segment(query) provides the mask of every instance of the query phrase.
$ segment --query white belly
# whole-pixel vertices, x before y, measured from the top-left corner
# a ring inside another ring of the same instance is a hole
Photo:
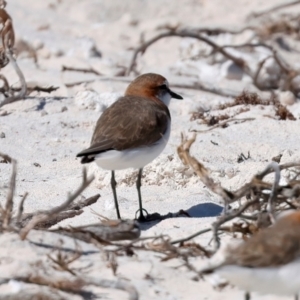
[[[121,151],[113,150],[108,151],[95,156],[95,160],[98,166],[104,169],[109,170],[120,170],[129,168],[133,168],[138,169],[143,167],[149,163],[157,157],[164,149],[168,141],[170,134],[171,125],[169,121],[167,130],[163,137],[157,142],[151,146],[137,148],[126,150]]]
[[[291,296],[299,293],[300,289],[300,278],[299,274],[300,270],[300,258],[298,260],[276,268],[269,267],[261,268],[248,268],[236,266],[226,266],[222,267],[215,272],[230,283],[246,291],[251,292],[251,291],[263,294],[284,295],[289,295]]]

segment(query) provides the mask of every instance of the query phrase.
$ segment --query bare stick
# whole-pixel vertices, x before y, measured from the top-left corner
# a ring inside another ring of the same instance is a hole
[[[185,242],[190,240],[198,236],[211,231],[213,229],[211,228],[206,228],[208,229],[204,229],[197,232],[185,238],[179,239],[172,241],[171,240],[171,244],[176,244]]]
[[[138,72],[135,71],[137,60],[139,54],[143,54],[150,46],[161,39],[168,37],[188,37],[197,39],[204,42],[213,48],[212,53],[221,53],[223,56],[232,61],[244,71],[248,76],[252,78],[254,84],[258,89],[263,91],[270,90],[271,87],[265,86],[258,82],[258,77],[263,65],[264,65],[265,61],[261,62],[258,66],[257,70],[254,72],[250,69],[248,63],[243,59],[239,57],[233,55],[226,50],[226,48],[256,47],[264,47],[268,49],[272,52],[272,56],[279,66],[283,72],[288,77],[284,79],[290,85],[293,78],[299,74],[299,72],[291,68],[283,59],[279,57],[276,50],[271,46],[264,43],[248,43],[241,45],[230,45],[220,46],[208,38],[200,34],[201,31],[197,31],[197,29],[183,29],[171,28],[168,32],[162,33],[143,43],[135,49],[131,62],[127,70],[126,75],[128,75],[133,71]],[[209,92],[215,92],[216,89],[211,89],[204,86],[200,84],[198,87],[203,90],[208,89]],[[217,90],[217,94],[224,95],[224,91],[221,91]]]
[[[137,300],[139,299],[139,295],[137,291],[133,285],[124,281],[118,280],[116,281],[105,279],[96,278],[92,277],[88,278],[84,277],[83,280],[85,281],[86,285],[93,285],[105,288],[110,288],[117,289],[125,291],[129,293],[129,300]]]
[[[164,33],[159,34],[135,49],[131,62],[127,70],[126,75],[128,75],[132,72],[135,67],[138,54],[141,53],[143,54],[149,46],[150,46],[159,40],[168,37],[189,37],[197,39],[202,41],[206,43],[210,46],[216,51],[221,53],[222,54],[227,58],[233,61],[234,62],[243,69],[249,69],[244,60],[240,58],[238,58],[232,55],[223,48],[215,43],[211,40],[193,31],[189,30],[186,30],[182,29],[184,30],[171,31]]]
[[[15,102],[19,100],[24,99],[25,96],[27,91],[27,86],[24,75],[23,74],[12,55],[10,49],[7,49],[6,52],[5,52],[9,59],[12,65],[16,72],[19,77],[21,85],[21,89],[19,93],[19,94],[12,96],[9,97],[4,100],[0,103],[0,107],[1,107],[7,104]]]
[[[40,223],[48,221],[59,213],[65,210],[90,184],[94,179],[94,176],[90,176],[92,177],[85,179],[80,186],[74,193],[75,194],[71,194],[65,202],[59,206],[53,208],[46,212],[39,213],[33,217],[30,221],[20,232],[20,236],[22,240],[24,240],[31,229],[32,229]],[[84,173],[86,172],[84,169]]]
[[[111,280],[98,278],[88,277],[84,277],[76,276],[69,280],[66,276],[57,277],[59,276],[51,277],[46,275],[38,274],[30,274],[26,276],[18,276],[14,278],[9,278],[11,279],[23,282],[45,286],[51,287],[62,291],[71,292],[80,292],[84,286],[92,285],[104,288],[108,288],[121,290],[126,291],[129,295],[129,300],[138,300],[139,296],[137,291],[134,286],[127,282],[120,280]],[[4,281],[9,280],[7,279],[3,279]]]
[[[21,217],[23,213],[24,207],[24,203],[28,195],[28,192],[26,192],[23,196],[21,202],[20,202],[18,210],[16,219],[17,223],[21,220]]]
[[[13,205],[13,200],[15,191],[16,181],[16,173],[17,175],[16,168],[17,163],[14,159],[10,159],[10,160],[12,164],[12,173],[11,177],[9,190],[7,196],[7,198],[4,211],[3,212],[3,228],[6,229],[9,227],[12,215]]]
[[[63,73],[65,71],[71,71],[87,73],[93,73],[93,74],[101,76],[102,74],[93,68],[92,67],[88,68],[79,68],[64,66],[63,64],[62,69]]]
[[[99,199],[100,195],[98,194],[96,195],[83,200],[71,203],[66,211],[63,211],[57,214],[52,218],[51,219],[44,222],[39,223],[36,228],[41,229],[49,228],[50,227],[67,218],[71,218],[75,216],[79,215],[83,212],[82,208],[89,206],[96,202]],[[36,214],[37,213],[26,213],[28,214],[23,214],[21,218],[19,220],[15,220],[16,225],[20,228],[24,228],[32,219]],[[47,211],[40,211],[39,214],[47,214]]]
[[[262,60],[258,65],[257,69],[254,75],[253,80],[254,84],[258,87],[259,86],[261,86],[258,80],[260,72],[261,72],[262,68],[268,59],[272,57],[270,56],[268,56]]]
[[[220,95],[227,97],[235,97],[239,95],[239,92],[232,91],[219,88],[215,87],[210,87],[205,85],[199,81],[198,81],[193,84],[170,84],[171,87],[178,88],[188,89],[205,91],[213,94]]]
[[[210,131],[216,128],[225,126],[226,125],[231,122],[233,122],[242,123],[248,121],[252,121],[256,119],[254,118],[231,118],[233,119],[226,120],[215,125],[206,130],[198,130],[194,129],[189,131],[194,132],[202,133]]]
[[[129,240],[136,240],[140,235],[140,229],[135,221],[127,220],[109,220],[101,223],[91,224],[83,226],[80,226],[54,229],[50,231],[52,231],[78,239],[82,240],[89,243],[93,242],[93,240],[106,244],[110,241]]]
[[[255,199],[247,202],[242,205],[239,209],[230,211],[225,215],[221,216],[217,221],[212,224],[212,229],[213,235],[215,252],[220,246],[220,241],[218,235],[218,229],[219,231],[221,225],[239,216],[247,209],[251,206],[257,203],[258,203],[259,199],[257,198]]]
[[[260,173],[257,177],[261,177],[262,179],[270,170],[275,171],[275,176],[271,191],[268,202],[267,210],[270,217],[271,222],[274,223],[275,223],[274,211],[274,202],[276,198],[278,192],[278,188],[281,175],[280,172],[280,168],[278,164],[279,163],[273,162],[269,164],[264,171]]]
[[[34,91],[41,92],[50,93],[59,89],[59,87],[55,86],[44,87],[36,85],[36,86],[31,87],[27,87],[28,91],[28,94],[32,93]]]
[[[211,190],[215,193],[222,197],[223,201],[224,199],[225,204],[231,201],[234,195],[230,192],[225,189],[224,190],[220,184],[214,182],[212,178],[209,177],[209,171],[199,162],[193,157],[189,154],[189,151],[191,146],[195,141],[196,137],[195,133],[194,136],[189,140],[186,139],[182,133],[182,141],[181,145],[177,148],[177,152],[182,162],[186,165],[190,166],[194,171],[200,178],[203,183]]]
[[[47,229],[56,224],[66,219],[75,217],[83,213],[83,210],[65,210],[67,211],[62,211],[57,214],[54,215],[48,219],[44,221],[39,222],[35,227],[35,229]],[[28,224],[30,222],[29,220]],[[34,215],[33,217],[35,217]]]
[[[244,70],[252,79],[253,80],[253,84],[259,89],[263,91],[265,90],[269,90],[269,87],[265,86],[262,86],[258,81],[258,77],[261,70],[263,66],[268,58],[273,57],[276,62],[280,68],[283,72],[284,73],[290,76],[295,77],[299,73],[290,67],[288,63],[278,56],[277,50],[272,47],[272,46],[265,43],[260,42],[258,43],[247,43],[239,45],[225,45],[221,47],[224,48],[235,48],[252,47],[250,48],[262,47],[270,50],[272,54],[272,55],[268,56],[259,63],[258,66],[257,70],[253,73],[248,69]]]
[[[300,1],[298,0],[294,1],[293,1],[289,3],[284,3],[261,12],[257,13],[253,13],[248,17],[259,17],[263,15],[271,13],[281,9],[289,7],[295,5],[300,4]]]
[[[236,92],[232,90],[227,90],[216,87],[211,86],[207,86],[199,81],[196,82],[191,84],[170,84],[170,87],[188,89],[195,90],[199,90],[207,92],[218,95],[221,95],[227,97],[234,97],[238,96],[241,92]],[[65,83],[66,87],[73,87],[77,85],[91,83],[97,81],[107,81],[120,82],[129,83],[131,82],[133,78],[129,77],[110,77],[104,76],[106,77],[100,77],[96,79],[92,79],[81,81],[69,83]]]
[[[22,292],[22,300],[44,299],[45,300],[64,300],[68,299],[73,298],[70,294],[67,293],[50,287],[44,286],[39,286],[37,290],[37,288],[32,289],[25,288]],[[10,294],[2,293],[4,294],[0,295],[0,300],[20,300],[20,294],[18,293],[11,292]]]

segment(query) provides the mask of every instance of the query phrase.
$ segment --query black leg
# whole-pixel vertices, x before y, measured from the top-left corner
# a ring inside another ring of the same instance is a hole
[[[251,298],[250,294],[251,293],[247,292],[245,294],[245,300],[250,300]]]
[[[141,189],[140,191],[141,185],[141,178],[143,169],[141,169],[143,168],[139,169],[138,175],[136,183],[136,185],[138,193],[139,207],[139,211],[140,215],[138,219],[140,221],[142,221],[146,219],[144,215],[143,214],[142,202],[141,193]]]
[[[116,190],[116,186],[117,184],[115,178],[115,171],[112,171],[111,178],[111,185],[113,193],[115,206],[117,214],[118,219],[121,219],[119,209],[117,197]]]
[[[296,294],[294,299],[297,300],[299,300],[299,296],[300,295]]]

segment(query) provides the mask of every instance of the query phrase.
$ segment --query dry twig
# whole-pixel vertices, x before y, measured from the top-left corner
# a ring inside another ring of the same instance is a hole
[[[208,170],[198,161],[190,155],[190,148],[195,140],[195,134],[192,139],[188,140],[182,136],[182,143],[178,148],[178,154],[183,163],[190,166],[200,178],[205,185],[213,192],[221,196],[224,202],[225,208],[223,215],[218,218],[212,225],[212,229],[204,229],[184,239],[173,241],[172,244],[181,243],[212,230],[213,235],[213,239],[215,243],[214,252],[220,247],[219,233],[223,231],[238,232],[247,234],[255,232],[254,228],[265,227],[265,223],[270,224],[269,220],[273,221],[275,215],[284,210],[291,208],[291,200],[300,196],[299,187],[300,189],[300,181],[294,180],[283,186],[279,186],[280,175],[280,171],[292,167],[299,167],[300,163],[293,163],[282,165],[273,162],[266,167],[266,169],[254,176],[251,181],[235,191],[229,191],[223,188],[220,184],[216,184],[210,176]],[[247,219],[253,223],[248,222],[245,227],[241,227],[238,223],[234,223],[230,229],[221,225],[236,218],[242,221]],[[243,197],[247,197],[245,202],[235,209],[229,209],[229,204],[241,201]],[[274,172],[275,174],[273,184],[263,180],[267,175]],[[248,214],[243,213],[250,208],[254,208],[253,213]],[[268,214],[268,219],[265,218],[266,211]]]
[[[86,178],[86,175],[82,176],[85,178],[80,186],[73,194],[69,196],[67,200],[59,206],[57,207],[52,208],[51,210],[39,213],[36,214],[20,232],[20,235],[21,239],[25,239],[30,230],[37,226],[38,224],[43,222],[44,223],[49,220],[52,219],[67,208],[90,184],[94,179],[94,176],[89,177],[91,178]],[[84,170],[85,174],[86,170]]]
[[[3,7],[0,10],[0,22],[3,27],[0,32],[2,43],[2,47],[0,47],[0,66],[1,68],[5,67],[8,61],[12,64],[12,66],[16,72],[20,80],[21,85],[21,89],[19,93],[15,95],[15,94],[11,95],[0,102],[0,107],[5,105],[19,100],[24,98],[26,94],[27,90],[26,82],[23,74],[15,60],[13,56],[13,48],[15,41],[15,35],[13,27],[12,19]],[[8,83],[6,79],[4,81],[4,87],[7,88]],[[1,78],[3,79],[4,77],[2,74]]]
[[[296,96],[298,92],[297,87],[294,87],[292,82],[295,77],[299,75],[299,72],[291,67],[283,58],[279,56],[276,49],[272,46],[262,42],[256,43],[247,43],[240,45],[228,45],[220,46],[212,40],[200,33],[204,32],[196,28],[190,29],[182,29],[175,27],[177,28],[169,28],[166,32],[157,34],[157,35],[147,41],[142,42],[142,44],[135,49],[130,63],[126,73],[128,76],[132,72],[137,73],[136,68],[138,56],[140,54],[144,54],[147,49],[153,44],[161,39],[169,37],[193,38],[201,41],[209,45],[212,49],[211,55],[218,53],[222,54],[227,59],[232,61],[236,65],[242,69],[244,73],[248,75],[252,80],[253,84],[261,91],[269,91],[275,88],[281,88],[291,90]],[[252,48],[261,47],[265,48],[270,52],[258,65],[254,72],[249,66],[249,64],[246,60],[232,54],[225,49],[230,48],[247,48]],[[273,58],[281,70],[281,75],[278,79],[275,86],[270,85],[266,80],[266,82],[259,80],[259,76],[264,65],[267,59],[272,58]],[[226,92],[216,88],[207,87],[201,83],[197,83],[191,87],[223,95],[229,95]],[[280,85],[280,80],[285,82]],[[217,30],[216,33],[222,33]]]
[[[56,289],[70,293],[79,293],[83,287],[90,285],[99,286],[97,287],[116,289],[126,291],[129,295],[129,300],[138,300],[139,296],[137,290],[131,284],[126,282],[122,280],[116,280],[116,281],[105,279],[90,277],[84,276],[86,277],[76,276],[70,280],[65,276],[59,276],[51,277],[45,274],[37,274],[33,273],[26,275],[20,275],[13,278],[4,278],[0,279],[0,281],[4,283],[10,280],[14,280],[23,282],[33,284],[50,287]]]
[[[8,191],[6,203],[4,209],[1,206],[1,214],[2,230],[9,230],[12,216],[13,208],[13,201],[15,189],[16,182],[17,168],[17,162],[9,156],[4,154],[0,153],[0,156],[11,163],[12,165],[12,171],[9,189]]]
[[[287,3],[283,3],[279,5],[273,7],[269,9],[265,10],[261,12],[256,13],[252,13],[249,17],[256,17],[254,18],[260,17],[267,14],[274,12],[278,10],[292,6],[299,4],[300,4],[300,1],[298,0]]]

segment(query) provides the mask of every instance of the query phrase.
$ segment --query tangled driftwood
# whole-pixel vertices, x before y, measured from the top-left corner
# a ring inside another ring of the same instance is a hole
[[[296,97],[300,91],[299,86],[297,83],[300,75],[300,70],[288,63],[283,54],[289,52],[300,52],[285,44],[285,37],[288,36],[296,42],[299,40],[299,33],[300,31],[298,14],[285,14],[277,15],[272,18],[271,13],[299,3],[299,1],[292,1],[291,3],[280,5],[259,13],[253,14],[248,18],[252,19],[249,25],[236,29],[197,27],[193,28],[176,25],[159,27],[158,33],[148,40],[141,39],[141,44],[134,48],[132,57],[125,75],[135,74],[139,74],[138,67],[138,58],[142,55],[155,43],[162,39],[171,37],[190,38],[200,41],[209,46],[210,50],[205,54],[201,52],[188,59],[193,60],[198,60],[202,58],[206,59],[210,58],[210,64],[216,55],[221,56],[226,60],[230,60],[246,74],[252,79],[252,83],[259,91],[271,91],[276,89],[284,91],[291,91]],[[224,34],[228,34],[236,36],[241,34],[247,30],[253,32],[253,35],[248,42],[241,44],[234,44],[222,45],[217,43],[215,37]],[[216,87],[212,87],[198,81],[191,85],[183,85],[182,88],[193,88],[211,92],[226,96],[237,96],[241,91],[234,93]],[[256,65],[251,61],[231,51],[231,49],[239,49],[240,52],[250,53],[255,53],[256,49],[263,49],[266,54],[258,61]],[[280,71],[274,78],[266,78],[262,76],[262,71],[269,59],[273,61],[273,65],[277,67]]]
[[[27,87],[26,83],[25,78],[15,59],[13,55],[13,49],[15,42],[15,36],[12,19],[5,9],[6,2],[2,0],[2,4],[0,8],[0,24],[2,25],[2,29],[0,31],[0,35],[2,43],[0,50],[0,69],[4,68],[9,61],[16,72],[19,78],[21,86],[21,90],[16,93],[10,88],[7,80],[3,74],[0,78],[3,82],[3,87],[5,96],[4,100],[0,101],[0,107],[5,105],[19,100],[24,98],[27,91]]]
[[[17,162],[8,155],[0,153],[0,157],[2,157],[4,162],[12,164],[12,172],[8,189],[5,206],[0,205],[0,234],[4,234],[7,232],[14,232],[18,234],[23,241],[31,230],[41,230],[55,233],[64,236],[69,236],[76,240],[95,244],[102,248],[102,245],[110,245],[114,241],[130,239],[137,239],[140,235],[140,230],[135,221],[105,220],[101,222],[84,226],[72,227],[61,227],[54,229],[48,229],[52,226],[67,218],[71,218],[80,214],[83,212],[83,208],[96,202],[101,195],[96,195],[78,202],[74,202],[78,197],[90,184],[94,180],[93,176],[88,178],[85,171],[83,173],[83,180],[81,184],[75,192],[69,195],[66,201],[59,206],[53,208],[45,211],[40,211],[33,213],[23,213],[23,207],[28,194],[25,193],[16,212],[14,210],[14,197],[16,185],[17,166]],[[65,275],[46,276],[49,266],[38,267],[48,269],[43,274],[37,271],[31,270],[31,273],[22,274],[22,271],[18,276],[7,278],[0,276],[0,284],[4,284],[11,280],[34,284],[39,286],[54,289],[54,295],[52,299],[61,299],[56,295],[61,295],[61,292],[74,293],[80,293],[84,287],[91,285],[105,288],[118,289],[127,291],[130,299],[134,300],[138,299],[138,294],[135,288],[130,284],[121,280],[116,281],[85,276],[79,272],[73,270],[70,265],[81,257],[82,251],[78,248],[75,254],[65,254],[61,245],[58,249],[57,255],[55,256],[49,254],[48,257],[53,264],[54,270],[59,270],[72,274],[71,278]],[[39,293],[45,298],[49,291],[46,289],[40,288]],[[25,291],[24,297],[30,299],[30,290],[28,295]],[[12,299],[16,299],[12,294]]]

